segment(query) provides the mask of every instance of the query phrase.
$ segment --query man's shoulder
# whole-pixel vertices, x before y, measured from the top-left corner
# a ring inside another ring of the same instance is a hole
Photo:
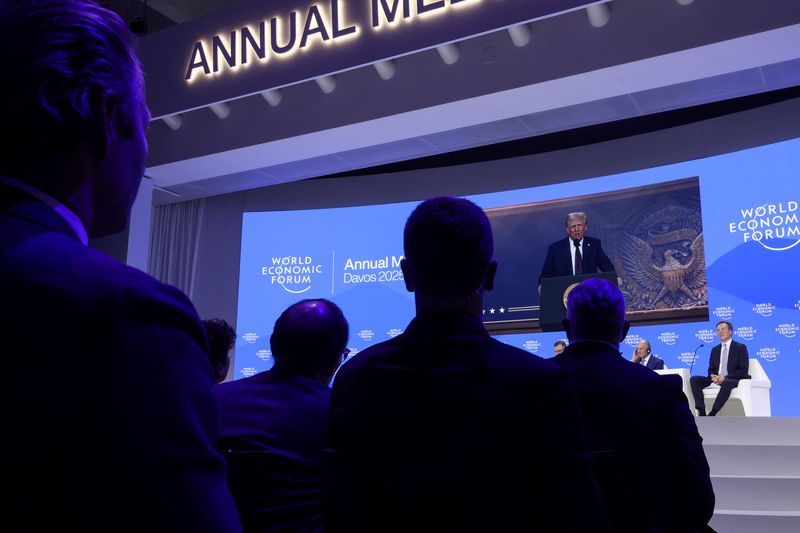
[[[460,345],[465,360],[479,353],[487,355],[485,371],[496,376],[503,375],[516,380],[528,377],[541,377],[547,379],[564,372],[559,367],[537,355],[502,342],[489,336],[475,338],[474,343]],[[397,360],[414,354],[416,343],[410,343],[403,334],[395,338],[374,345],[360,352],[342,366],[337,373],[336,381],[347,381],[352,379],[366,368],[376,365],[381,365],[390,360]]]

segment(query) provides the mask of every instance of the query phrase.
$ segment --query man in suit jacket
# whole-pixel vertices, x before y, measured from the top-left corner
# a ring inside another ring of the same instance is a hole
[[[664,361],[651,353],[651,346],[649,340],[641,339],[638,344],[631,361],[637,364],[644,366],[653,370],[660,370],[664,369]]]
[[[727,321],[719,321],[716,326],[716,331],[721,343],[711,349],[710,360],[707,376],[691,376],[690,383],[693,395],[699,416],[706,416],[703,389],[713,384],[719,385],[720,389],[708,416],[714,416],[720,411],[730,396],[732,389],[737,387],[740,379],[749,379],[749,358],[747,347],[743,344],[732,340],[733,328],[731,323]]]
[[[131,47],[133,39],[123,19],[92,2],[76,0],[0,1],[0,64],[12,74],[0,86],[0,112],[8,135],[0,145],[0,335],[7,378],[0,390],[0,413],[4,435],[0,442],[0,527],[3,531],[172,532],[239,532],[238,517],[226,484],[223,458],[216,452],[216,413],[205,335],[191,302],[180,292],[87,246],[88,238],[112,234],[125,228],[143,171],[146,153],[145,128],[150,117],[144,103],[142,72]]]
[[[674,375],[663,376],[625,360],[619,352],[619,344],[626,336],[630,325],[625,318],[624,296],[613,284],[601,279],[590,279],[576,286],[568,295],[567,318],[562,322],[570,342],[566,350],[551,360],[568,371],[576,387],[595,459],[595,470],[610,518],[612,531],[621,533],[650,531],[683,532],[702,531],[713,514],[715,500],[701,438],[687,404],[680,378]],[[646,498],[631,500],[631,494],[647,494]],[[643,460],[642,450],[647,450],[646,455],[657,459],[653,461]]]
[[[338,306],[324,298],[300,301],[286,309],[276,321],[270,342],[275,364],[272,369],[246,378],[224,383],[215,388],[220,410],[220,450],[257,451],[265,471],[256,480],[234,468],[230,474],[231,484],[246,532],[305,532],[321,531],[323,526],[323,453],[327,446],[331,390],[328,385],[345,352],[348,339],[348,323]],[[241,454],[231,457],[248,457]]]
[[[434,198],[419,204],[405,224],[403,272],[407,289],[414,292],[417,314],[403,334],[358,353],[341,367],[334,381],[331,411],[331,442],[335,455],[330,532],[407,532],[421,528],[442,533],[534,531],[594,532],[606,530],[588,460],[588,451],[574,392],[564,371],[536,356],[493,339],[482,326],[483,291],[492,290],[496,268],[490,223],[481,209],[470,201],[452,198]]]
[[[588,226],[588,219],[585,212],[575,212],[567,215],[565,223],[568,237],[550,244],[538,281],[540,285],[543,278],[595,273],[599,271],[606,272],[614,270],[614,265],[603,250],[599,239],[586,236],[585,233]]]

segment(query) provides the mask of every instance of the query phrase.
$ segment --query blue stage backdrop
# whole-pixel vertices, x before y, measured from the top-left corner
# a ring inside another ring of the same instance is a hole
[[[733,322],[736,339],[746,344],[751,358],[758,358],[772,382],[772,415],[800,416],[800,390],[794,385],[800,377],[800,209],[800,185],[796,174],[800,164],[800,139],[717,156],[639,171],[548,186],[480,195],[470,198],[487,210],[494,223],[500,267],[497,291],[487,299],[486,320],[506,320],[511,308],[534,308],[538,303],[536,284],[547,244],[564,236],[563,215],[577,207],[590,213],[589,235],[601,237],[622,278],[627,301],[633,310],[708,307],[708,320],[633,328],[621,349],[628,359],[640,337],[650,340],[654,351],[670,368],[689,367],[698,344],[694,373],[703,374],[707,368],[710,349],[715,344],[714,327],[719,319]],[[341,306],[351,325],[350,347],[355,352],[399,334],[414,314],[413,297],[405,289],[398,263],[402,256],[402,228],[415,203],[407,203],[324,210],[244,213],[243,223],[235,369],[237,379],[272,367],[269,337],[274,321],[287,305],[304,298],[327,297]],[[499,335],[500,340],[546,357],[552,355],[552,345],[563,333]],[[668,292],[665,270],[670,265],[680,270],[681,282],[689,292],[676,288],[674,279]],[[499,218],[519,208],[527,213],[523,218]]]

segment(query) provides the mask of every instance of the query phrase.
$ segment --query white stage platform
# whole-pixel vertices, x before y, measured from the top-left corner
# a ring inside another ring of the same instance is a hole
[[[697,424],[704,441],[704,447],[710,466],[716,497],[715,512],[710,524],[718,533],[800,533],[800,417],[696,417]]]

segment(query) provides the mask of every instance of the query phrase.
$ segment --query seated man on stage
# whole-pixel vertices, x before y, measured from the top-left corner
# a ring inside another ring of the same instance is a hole
[[[711,350],[709,367],[707,376],[691,376],[690,383],[695,403],[699,416],[706,416],[703,389],[712,384],[716,384],[721,387],[708,416],[714,416],[720,411],[729,397],[732,389],[737,387],[740,379],[749,379],[749,358],[747,347],[743,344],[732,340],[733,329],[731,323],[727,321],[719,321],[716,326],[717,334],[721,342]]]
[[[563,340],[559,340],[554,343],[553,349],[554,347],[554,355],[559,355],[565,351],[567,344]]]
[[[631,361],[644,366],[653,370],[660,370],[664,369],[664,361],[651,353],[651,346],[649,340],[641,339],[638,344]]]
[[[567,238],[555,242],[550,245],[538,281],[540,285],[543,278],[595,273],[599,271],[605,272],[614,271],[614,265],[603,250],[600,239],[584,236],[588,225],[588,219],[585,212],[574,212],[567,215],[566,220],[566,226]]]

